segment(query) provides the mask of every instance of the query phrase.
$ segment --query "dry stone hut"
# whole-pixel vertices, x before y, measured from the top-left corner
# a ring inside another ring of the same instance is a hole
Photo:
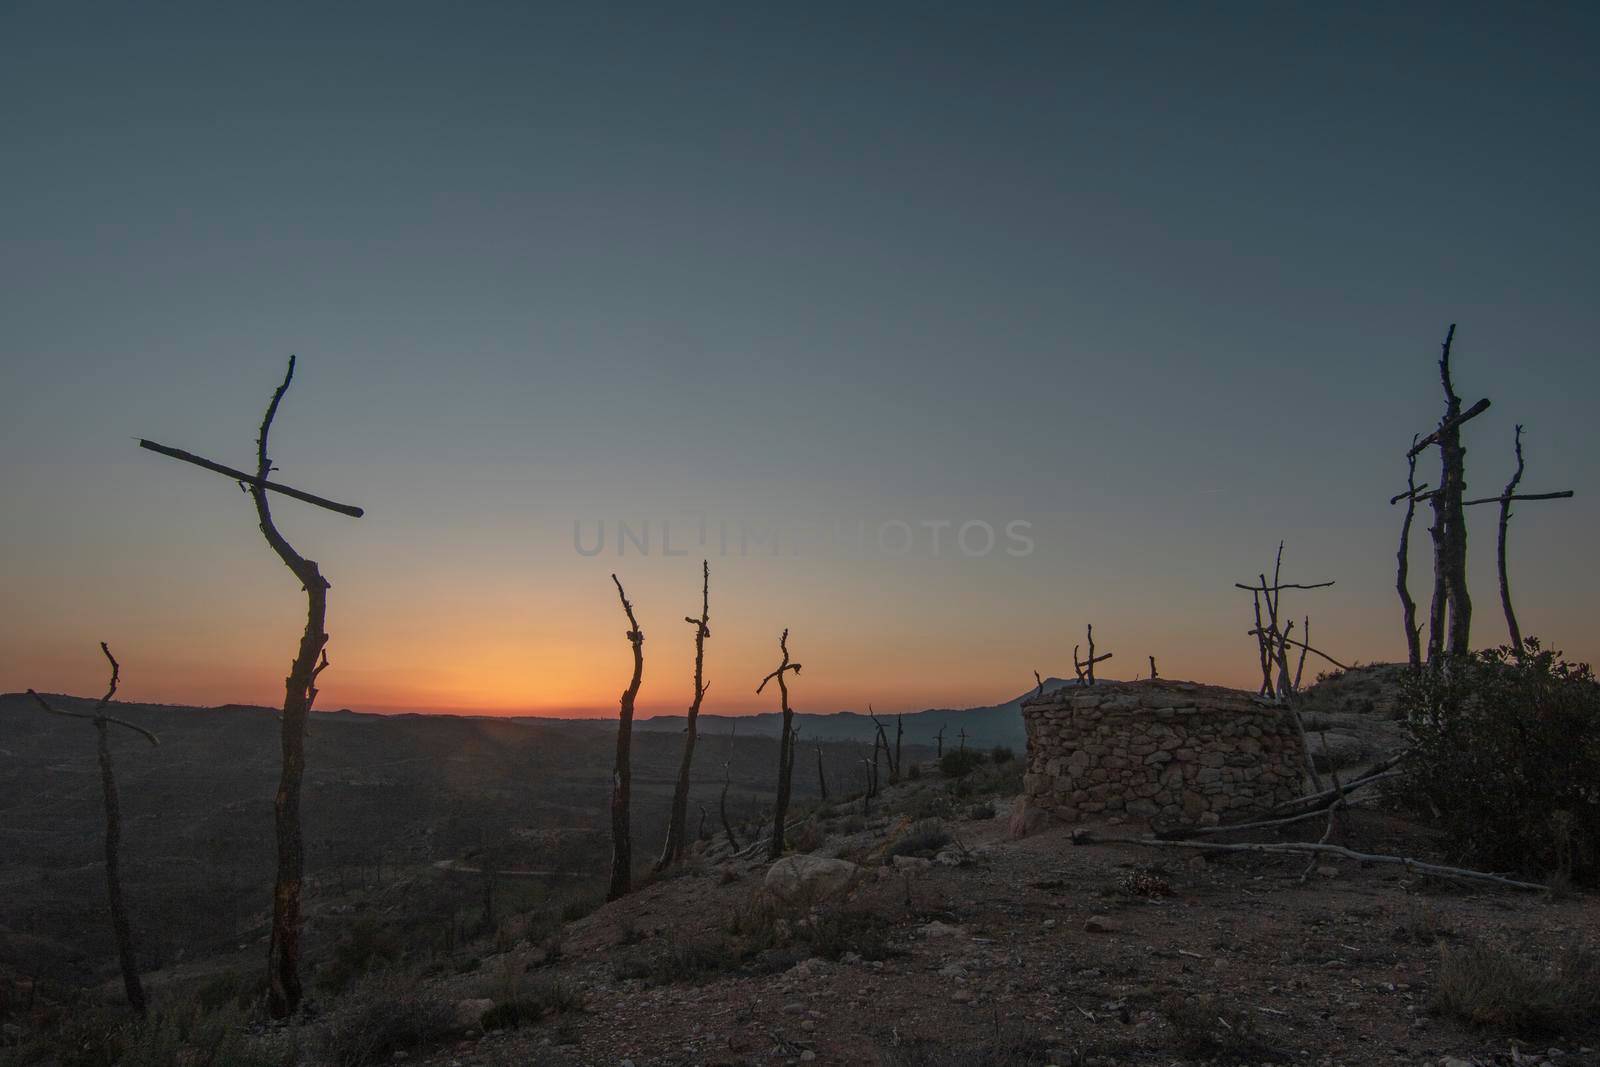
[[[1136,682],[1101,682],[1091,686],[1067,686],[1025,701],[1021,706],[1027,733],[1026,804],[1068,822],[1122,813],[1164,824],[1211,825],[1261,811],[1301,793],[1304,753],[1297,731],[1285,712],[1263,704],[1246,692],[1195,683],[1159,679]]]

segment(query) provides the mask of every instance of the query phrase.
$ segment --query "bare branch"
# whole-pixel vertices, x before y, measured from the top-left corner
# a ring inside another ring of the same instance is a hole
[[[1073,843],[1077,845],[1108,844],[1127,844],[1151,847],[1182,848],[1206,851],[1229,852],[1254,852],[1272,854],[1328,854],[1364,863],[1399,865],[1420,874],[1454,880],[1483,882],[1523,890],[1546,891],[1548,887],[1539,883],[1524,882],[1489,873],[1422,862],[1407,857],[1357,852],[1342,846],[1319,842],[1247,843],[1224,843],[1097,835],[1081,828],[1072,834]]]
[[[1479,498],[1463,502],[1462,507],[1473,506],[1484,504],[1517,501],[1533,501],[1574,498],[1575,493],[1571,490],[1543,493],[1515,494],[1504,494],[1495,497]]]
[[[109,724],[121,726],[141,734],[153,745],[159,745],[159,738],[147,729],[122,719],[98,713],[89,714],[65,711],[54,707],[35,691],[31,688],[26,691],[40,706],[46,712],[64,717],[83,719],[94,722],[102,720]]]
[[[225,475],[247,487],[257,486],[331,511],[357,518],[364,516],[364,509],[358,506],[340,503],[263,478],[258,478],[238,470],[183,450],[167,446],[145,439],[138,439],[139,447]]]
[[[1459,429],[1461,425],[1486,411],[1492,405],[1488,399],[1483,398],[1466,411],[1457,415],[1446,418],[1437,429],[1417,441],[1408,453],[1408,457],[1415,456],[1437,443],[1445,436]]]

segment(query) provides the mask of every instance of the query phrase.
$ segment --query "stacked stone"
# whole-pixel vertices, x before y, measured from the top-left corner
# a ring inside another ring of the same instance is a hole
[[[1164,824],[1211,825],[1264,811],[1301,793],[1303,761],[1300,737],[1286,714],[1241,691],[1195,683],[1160,679],[1130,683],[1102,682],[1092,686],[1068,686],[1022,703],[1027,736],[1028,762],[1024,783],[1028,802],[1067,822],[1124,813]]]

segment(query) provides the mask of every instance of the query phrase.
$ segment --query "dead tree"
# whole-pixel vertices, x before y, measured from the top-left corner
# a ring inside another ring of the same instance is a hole
[[[942,759],[942,743],[944,734],[946,727],[942,725],[936,735],[936,758]]]
[[[631,646],[633,663],[631,680],[621,696],[610,808],[613,851],[611,876],[607,894],[607,901],[617,900],[631,890],[631,832],[630,809],[631,783],[631,731],[636,698],[641,685],[643,664],[642,647],[644,636],[635,616],[634,610],[617,576],[612,574],[630,628],[625,635]]]
[[[1044,686],[1042,678],[1039,672],[1036,669],[1033,673],[1036,680],[1036,691],[1033,698],[1036,700],[1042,697],[1044,692]]]
[[[141,1018],[146,1015],[147,1007],[120,882],[120,852],[121,830],[119,798],[115,780],[108,734],[110,725],[118,725],[138,733],[154,746],[159,744],[157,736],[142,727],[105,713],[120,683],[120,667],[105,642],[100,646],[112,669],[108,690],[96,705],[92,714],[59,711],[31,688],[28,692],[44,711],[52,714],[91,720],[97,732],[97,752],[101,775],[106,823],[104,843],[108,907],[126,995],[132,1011]]]
[[[1150,674],[1150,679],[1155,681],[1158,677],[1156,661],[1154,656],[1150,654],[1149,658]]]
[[[902,766],[903,719],[902,715],[896,714],[896,737],[895,742],[894,765],[896,776],[900,775]]]
[[[820,799],[825,802],[829,799],[829,794],[824,769],[823,751],[821,744],[816,744],[817,769],[819,784]]]
[[[889,771],[889,785],[898,783],[900,772],[899,758],[900,748],[900,734],[904,732],[897,719],[897,736],[895,748],[891,751],[884,725],[877,718],[871,704],[869,704],[869,716],[874,724],[876,731],[875,756],[878,746],[881,746]]]
[[[1407,491],[1390,498],[1391,506],[1402,500],[1406,501],[1406,510],[1401,529],[1397,559],[1396,589],[1403,610],[1403,624],[1407,644],[1409,665],[1414,672],[1421,667],[1420,624],[1416,622],[1416,604],[1410,593],[1408,584],[1409,556],[1409,539],[1417,502],[1427,489],[1427,485],[1418,486],[1415,481],[1418,436],[1414,435],[1412,449],[1407,453],[1408,473]]]
[[[1281,594],[1286,589],[1312,590],[1333,585],[1333,581],[1313,583],[1290,583],[1281,581],[1281,565],[1284,546],[1281,541],[1276,555],[1273,578],[1269,582],[1264,572],[1258,575],[1258,584],[1235,583],[1236,587],[1252,593],[1255,626],[1247,633],[1258,641],[1258,657],[1262,673],[1261,696],[1282,704],[1301,740],[1305,773],[1316,791],[1322,790],[1321,778],[1315,768],[1307,735],[1296,704],[1306,651],[1314,653],[1343,669],[1344,665],[1302,640],[1296,640],[1291,636],[1294,625],[1293,620],[1280,624]],[[1293,646],[1302,650],[1297,671],[1291,675],[1289,664],[1289,650]],[[1308,635],[1309,616],[1303,621]]]
[[[1106,661],[1113,657],[1113,653],[1106,653],[1102,655],[1096,656],[1091,623],[1087,628],[1088,657],[1085,661],[1079,659],[1079,646],[1075,645],[1073,654],[1074,666],[1078,682],[1082,685],[1095,685],[1094,668],[1095,663]]]
[[[703,560],[702,613],[700,617],[685,617],[685,621],[695,627],[695,662],[693,702],[688,709],[683,752],[673,798],[666,841],[661,855],[653,869],[660,871],[683,860],[686,849],[686,818],[692,760],[697,737],[697,720],[708,685],[704,680],[704,644],[709,635],[709,562]]]
[[[959,750],[961,754],[965,754],[965,742],[967,737],[964,726],[958,731],[959,743]]]
[[[794,739],[792,731],[793,712],[790,707],[785,673],[792,671],[798,676],[802,664],[790,662],[787,641],[787,627],[780,636],[781,664],[763,679],[755,692],[759,695],[769,681],[776,680],[780,695],[780,705],[782,713],[782,731],[780,742],[777,793],[774,816],[772,840],[769,846],[769,859],[776,860],[781,857],[784,846],[784,827],[791,790],[791,775],[794,759],[793,749]]]
[[[1461,426],[1490,407],[1487,397],[1464,411],[1453,386],[1450,363],[1455,325],[1451,324],[1441,348],[1439,367],[1446,408],[1437,428],[1414,444],[1407,458],[1437,445],[1442,463],[1438,488],[1427,496],[1435,516],[1430,532],[1434,550],[1434,589],[1430,606],[1428,660],[1433,663],[1443,652],[1455,657],[1470,652],[1471,602],[1466,579],[1467,537],[1463,510],[1465,450],[1461,443]]]
[[[1519,658],[1523,655],[1524,647],[1521,631],[1513,609],[1509,588],[1506,547],[1508,522],[1511,516],[1510,506],[1513,501],[1564,499],[1574,495],[1571,490],[1534,494],[1520,494],[1516,492],[1524,472],[1525,466],[1521,443],[1523,427],[1519,424],[1515,427],[1514,442],[1516,469],[1502,494],[1496,498],[1484,498],[1462,502],[1464,507],[1493,502],[1499,504],[1497,559],[1500,596],[1513,652]]]
[[[307,621],[286,682],[281,724],[282,758],[280,781],[274,802],[277,860],[269,952],[268,1009],[273,1018],[286,1018],[299,1008],[302,992],[298,968],[304,850],[300,813],[306,724],[317,693],[316,680],[329,664],[325,650],[329,639],[325,629],[328,583],[315,561],[302,557],[277,529],[270,510],[268,492],[274,492],[356,518],[364,514],[360,507],[341,504],[270,481],[268,476],[274,469],[268,455],[269,432],[280,404],[293,379],[296,361],[291,355],[285,377],[269,402],[257,439],[257,467],[254,476],[186,452],[141,439],[140,447],[220,473],[236,480],[252,496],[264,538],[300,584],[307,597]]]
[[[730,846],[736,852],[742,848],[734,830],[727,811],[727,798],[731,782],[731,764],[734,753],[734,743],[737,725],[735,721],[730,728],[728,754],[724,762],[724,781],[719,800],[719,815]]]

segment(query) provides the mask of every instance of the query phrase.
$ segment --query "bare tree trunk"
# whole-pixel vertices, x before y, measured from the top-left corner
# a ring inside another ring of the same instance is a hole
[[[59,711],[31,688],[27,692],[45,712],[66,717],[89,719],[97,730],[97,752],[101,773],[106,826],[104,840],[108,907],[125,990],[131,1010],[142,1018],[146,1015],[147,1005],[140,977],[120,881],[120,846],[121,836],[120,807],[108,737],[109,725],[119,725],[141,734],[154,746],[160,743],[154,734],[140,726],[105,714],[120,682],[120,666],[103,641],[100,646],[111,667],[111,676],[107,692],[99,701],[93,714]]]
[[[896,733],[894,761],[895,774],[897,778],[902,774],[903,715],[897,714],[896,719],[897,728]]]
[[[734,753],[734,740],[737,725],[735,721],[730,730],[728,752],[728,757],[724,762],[725,777],[719,800],[719,812],[722,824],[730,846],[736,853],[742,847],[735,833],[727,812],[727,798],[731,782],[731,763]]]
[[[272,468],[268,455],[268,439],[273,419],[294,375],[295,359],[291,356],[284,382],[276,389],[259,430],[257,479],[247,486],[253,499],[264,539],[299,581],[307,597],[307,621],[286,682],[281,727],[281,772],[274,803],[277,861],[269,952],[268,1012],[275,1018],[287,1018],[299,1008],[302,992],[298,969],[304,848],[301,825],[300,806],[305,761],[304,742],[305,726],[316,695],[315,681],[327,664],[325,620],[328,584],[315,562],[302,557],[278,531],[271,515],[266,489],[267,477]]]
[[[1403,611],[1403,625],[1405,630],[1409,664],[1413,671],[1418,670],[1422,662],[1419,635],[1419,627],[1416,621],[1416,604],[1409,591],[1408,582],[1409,556],[1409,537],[1415,514],[1418,488],[1415,483],[1416,452],[1412,451],[1408,456],[1408,482],[1406,495],[1406,512],[1402,527],[1397,555],[1397,568],[1396,587]],[[1417,442],[1414,436],[1413,449]]]
[[[784,828],[791,791],[791,775],[794,759],[793,713],[790,707],[785,674],[792,670],[797,676],[802,665],[790,662],[787,641],[787,627],[779,638],[782,657],[779,667],[765,677],[756,692],[761,693],[768,681],[776,679],[779,691],[782,716],[777,791],[775,805],[772,840],[769,846],[769,859],[775,860],[781,857],[784,846]]]
[[[1506,551],[1507,533],[1511,502],[1524,472],[1524,461],[1521,444],[1522,425],[1516,425],[1514,436],[1515,453],[1517,462],[1515,472],[1506,487],[1500,501],[1498,528],[1497,557],[1500,596],[1508,630],[1511,645],[1516,656],[1520,658],[1523,653],[1523,642],[1520,628],[1513,609],[1509,588]]]
[[[876,732],[874,748],[875,761],[880,747],[889,768],[889,784],[896,784],[899,776],[899,769],[897,757],[898,743],[895,751],[891,751],[888,740],[885,727],[877,718],[871,704],[869,704],[869,716],[874,724]]]
[[[708,685],[704,682],[704,644],[709,635],[709,562],[703,561],[703,593],[702,614],[699,618],[685,617],[685,621],[696,627],[695,646],[694,697],[687,714],[684,747],[673,798],[666,841],[654,870],[659,871],[683,860],[686,849],[686,821],[691,769],[697,736],[697,720]]]
[[[120,845],[121,839],[120,806],[108,736],[110,721],[102,714],[93,719],[97,734],[97,749],[102,781],[106,822],[104,845],[108,903],[125,991],[131,1010],[141,1018],[146,1015],[147,1007],[120,882]],[[100,646],[112,670],[108,691],[98,704],[102,713],[113,697],[120,681],[120,666],[110,652],[107,644],[103,641]]]
[[[819,783],[820,799],[826,802],[829,798],[829,794],[824,769],[822,745],[816,744],[817,768]]]
[[[1454,392],[1449,363],[1455,327],[1452,323],[1443,344],[1439,364],[1441,381],[1446,397],[1446,411],[1436,435],[1441,458],[1441,476],[1438,490],[1431,499],[1435,517],[1434,538],[1436,553],[1433,616],[1444,632],[1442,639],[1430,636],[1430,656],[1438,644],[1451,655],[1465,655],[1470,651],[1471,601],[1466,578],[1467,538],[1463,508],[1465,450],[1461,443],[1462,408],[1459,396]]]
[[[108,724],[102,720],[96,720],[98,754],[104,795],[106,826],[104,841],[108,903],[124,986],[130,1007],[140,1018],[146,1015],[146,1001],[138,970],[129,922],[122,893],[119,860],[121,835],[120,808],[108,738]]]
[[[631,774],[631,730],[636,698],[642,681],[642,644],[644,636],[620,582],[614,573],[613,579],[630,626],[626,636],[632,648],[633,668],[630,683],[621,696],[611,803],[611,822],[613,851],[612,866],[607,900],[617,900],[631,890],[631,835],[630,812]]]

